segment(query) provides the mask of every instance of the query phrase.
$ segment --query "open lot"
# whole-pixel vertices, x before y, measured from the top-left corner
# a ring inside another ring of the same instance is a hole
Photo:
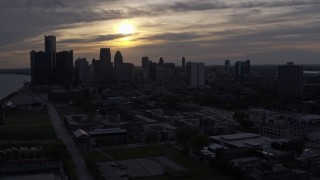
[[[170,145],[155,145],[151,146],[145,146],[129,148],[122,148],[106,150],[104,152],[115,159],[116,161],[125,160],[147,158],[163,156],[167,156],[169,160],[171,160],[177,164],[189,170],[192,175],[188,177],[183,177],[179,178],[170,174],[166,173],[162,175],[150,177],[138,178],[134,178],[137,179],[155,180],[174,179],[184,179],[188,180],[203,179],[203,180],[210,179],[222,179],[224,180],[233,179],[233,178],[216,169],[215,167],[211,167],[193,158],[188,155],[181,152],[175,148]]]
[[[121,179],[121,175],[125,174],[133,178],[142,177],[149,177],[158,176],[162,175],[166,173],[183,173],[188,171],[187,169],[181,166],[164,156],[161,157],[147,158],[127,160],[117,161],[118,166],[114,166],[112,161],[100,163],[97,163],[98,168],[105,178],[106,179]]]
[[[56,137],[55,133],[50,120],[48,114],[44,113],[34,112],[30,113],[28,112],[22,112],[24,113],[19,113],[9,114],[6,118],[3,125],[1,126],[0,127],[0,140],[19,140],[23,141],[32,140],[44,140],[55,139]]]

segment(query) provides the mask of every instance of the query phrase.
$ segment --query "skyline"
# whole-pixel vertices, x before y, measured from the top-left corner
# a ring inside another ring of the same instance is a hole
[[[0,19],[3,24],[0,29],[0,68],[29,67],[29,51],[34,50],[44,50],[43,39],[44,35],[53,35],[57,37],[57,51],[68,50],[73,50],[76,58],[80,57],[85,58],[89,61],[93,58],[99,59],[99,47],[111,47],[113,57],[118,46],[124,57],[124,61],[140,66],[142,56],[149,56],[151,60],[156,61],[161,57],[166,61],[181,63],[181,58],[186,57],[186,61],[203,62],[209,65],[223,64],[225,59],[229,59],[233,62],[240,60],[251,59],[252,64],[283,64],[288,61],[293,61],[299,64],[316,64],[320,54],[319,50],[320,46],[319,35],[320,29],[319,16],[320,2],[315,0],[295,0],[267,1],[241,0],[234,2],[230,0],[218,1],[193,1],[189,0],[171,1],[157,1],[97,0],[92,1],[78,0],[70,0],[66,2],[59,0],[2,0],[0,4]]]

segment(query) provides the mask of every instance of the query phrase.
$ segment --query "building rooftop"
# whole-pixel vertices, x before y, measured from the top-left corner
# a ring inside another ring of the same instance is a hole
[[[242,133],[238,134],[224,135],[216,136],[212,136],[209,138],[217,143],[222,144],[225,146],[242,148],[243,147],[271,147],[271,143],[275,140],[270,138],[251,133]]]
[[[137,119],[139,119],[149,123],[154,123],[159,121],[143,116],[141,115],[135,115],[134,117]]]
[[[83,135],[88,136],[90,135],[85,131],[81,129],[79,129],[73,132],[73,133],[76,138],[77,138]]]
[[[88,134],[93,135],[97,135],[110,134],[125,133],[127,132],[127,130],[119,128],[110,128],[106,129],[97,129],[90,131],[90,133]]]

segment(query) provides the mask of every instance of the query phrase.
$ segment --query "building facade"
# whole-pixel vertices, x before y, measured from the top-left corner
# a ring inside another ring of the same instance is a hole
[[[187,76],[188,88],[200,88],[205,86],[205,67],[204,63],[200,63],[188,62],[186,67],[187,69]]]

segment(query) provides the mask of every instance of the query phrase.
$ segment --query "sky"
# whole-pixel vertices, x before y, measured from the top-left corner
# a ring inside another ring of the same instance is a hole
[[[230,59],[232,63],[239,60],[251,59],[251,64],[283,64],[288,61],[292,61],[298,64],[318,64],[320,55],[320,0],[169,0],[0,0],[0,68],[28,68],[30,63],[29,54],[31,50],[44,51],[44,35],[53,35],[57,36],[57,51],[74,50],[74,58],[83,57],[89,61],[93,58],[99,58],[99,47],[111,47],[113,56],[118,48],[122,53],[125,62],[131,62],[138,66],[141,65],[141,56],[147,56],[152,60],[157,62],[161,56],[166,61],[174,62],[180,64],[182,56],[186,57],[186,61],[203,62],[207,64],[223,64],[225,59]]]

